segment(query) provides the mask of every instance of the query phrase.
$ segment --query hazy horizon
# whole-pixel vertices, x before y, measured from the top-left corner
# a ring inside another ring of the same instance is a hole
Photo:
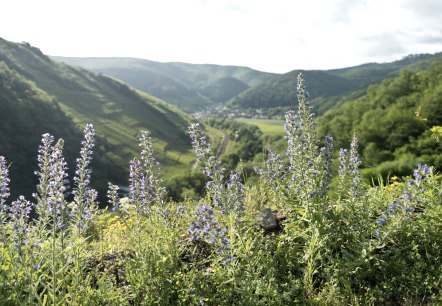
[[[122,1],[114,0],[104,2],[79,0],[75,2],[17,0],[7,2],[2,5],[3,16],[0,20],[0,37],[13,42],[25,41],[41,49],[43,53],[53,56],[78,57],[127,57],[145,59],[160,62],[175,62],[243,66],[262,71],[282,73],[297,69],[318,69],[322,70],[349,67],[372,62],[392,62],[410,54],[434,53],[442,51],[442,2],[433,0],[392,0],[387,2],[378,0],[320,0],[305,2],[285,0],[276,0],[272,3],[262,0],[221,1],[209,0]]]

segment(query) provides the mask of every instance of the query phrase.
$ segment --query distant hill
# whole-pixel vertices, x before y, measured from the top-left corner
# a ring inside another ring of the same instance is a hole
[[[209,82],[199,90],[203,95],[207,97],[214,102],[223,103],[227,101],[231,98],[248,89],[249,87],[248,85],[238,79],[231,77],[221,77]]]
[[[146,129],[152,132],[158,159],[165,165],[183,169],[187,168],[190,161],[181,161],[180,156],[188,154],[191,147],[186,131],[190,119],[184,113],[160,100],[143,92],[138,91],[119,81],[102,75],[97,75],[84,69],[72,67],[52,60],[36,48],[26,43],[18,44],[0,39],[0,119],[1,136],[0,155],[5,155],[11,163],[11,172],[14,178],[24,178],[24,173],[31,177],[36,165],[37,147],[42,133],[47,131],[65,139],[67,148],[71,153],[78,152],[82,129],[86,122],[94,123],[98,143],[95,156],[97,164],[93,171],[96,184],[103,190],[108,179],[120,184],[127,184],[128,161],[140,151],[136,140],[140,130]],[[13,188],[24,189],[29,188],[29,182],[16,179]],[[69,164],[71,170],[76,166]]]
[[[315,108],[315,112],[322,113],[332,106],[350,98],[354,98],[363,94],[369,85],[378,83],[385,79],[397,76],[400,70],[404,68],[414,71],[421,70],[427,68],[433,59],[442,59],[442,53],[438,53],[433,55],[426,54],[420,55],[410,55],[401,60],[395,62],[380,64],[372,63],[348,68],[329,70],[295,70],[266,81],[243,92],[229,101],[229,104],[234,107],[242,109],[247,108],[271,108],[285,106],[294,106],[296,103],[294,97],[296,97],[296,76],[301,72],[303,73],[308,87],[310,99]]]
[[[188,112],[194,112],[213,103],[224,102],[250,87],[257,85],[276,76],[275,74],[258,71],[245,67],[204,64],[191,64],[174,62],[164,63],[132,58],[81,58],[59,57],[54,56],[53,59],[67,64],[84,68],[94,72],[114,77],[138,89],[152,94]]]

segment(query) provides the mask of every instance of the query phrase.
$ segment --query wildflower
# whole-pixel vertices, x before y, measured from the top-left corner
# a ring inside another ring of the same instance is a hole
[[[7,166],[5,157],[1,156],[0,157],[0,231],[6,219],[6,209],[5,200],[9,197],[10,193],[9,184],[10,180],[8,174],[9,176],[9,171]]]
[[[113,211],[120,211],[118,193],[119,187],[110,183],[108,183],[108,190],[107,194],[109,201],[109,203],[112,207]]]
[[[287,133],[286,140],[287,138],[288,148],[286,154],[289,160],[289,165],[288,172],[291,176],[288,181],[288,187],[292,190],[302,205],[310,206],[321,201],[317,198],[325,196],[326,192],[330,183],[331,167],[331,158],[333,154],[333,144],[331,136],[326,138],[326,147],[318,150],[318,139],[316,133],[314,118],[314,113],[311,112],[311,108],[307,99],[308,95],[305,89],[303,75],[299,73],[297,81],[298,105],[298,112],[288,111],[285,116],[285,129]]]
[[[325,136],[325,146],[320,149],[320,153],[322,158],[322,174],[321,191],[319,195],[324,196],[329,188],[332,181],[332,166],[334,149],[333,144],[333,137],[329,136]],[[319,175],[320,171],[318,171]]]
[[[241,182],[240,177],[240,172],[232,172],[228,181],[227,180],[226,197],[226,201],[225,210],[227,214],[231,212],[235,212],[237,216],[242,215],[245,209],[243,204],[244,196],[244,186]]]
[[[26,235],[29,231],[28,222],[31,210],[32,210],[33,204],[25,199],[22,195],[17,200],[12,202],[11,206],[10,206],[8,215],[13,229],[12,237],[20,257],[22,254],[22,246],[26,244]]]
[[[211,152],[211,147],[207,140],[207,138],[200,129],[198,124],[192,124],[189,128],[189,134],[191,138],[193,148],[197,157],[197,161],[203,163],[203,174],[209,177],[210,181],[206,184],[206,188],[213,200],[215,207],[220,208],[223,213],[229,213],[232,208],[230,205],[229,195],[223,182],[225,169],[221,167],[221,162],[217,156],[210,156]]]
[[[160,165],[155,159],[153,150],[152,141],[149,131],[142,131],[139,146],[142,148],[141,153],[141,159],[143,170],[145,174],[149,188],[148,192],[150,197],[151,205],[155,204],[159,204],[163,203],[166,192],[166,190],[163,186],[163,181],[160,179],[159,174]]]
[[[339,152],[339,164],[340,164],[338,172],[339,177],[339,181],[338,185],[341,192],[347,190],[349,195],[351,199],[356,200],[360,196],[361,190],[361,184],[362,182],[359,169],[361,162],[358,153],[358,143],[357,138],[355,133],[350,146],[350,151],[341,148]]]
[[[416,206],[424,204],[426,197],[424,193],[425,189],[424,183],[429,179],[428,175],[431,175],[431,168],[425,165],[419,164],[417,168],[413,173],[414,179],[408,180],[400,198],[395,200],[391,203],[386,211],[387,215],[383,215],[375,221],[380,225],[385,225],[387,222],[387,218],[394,219],[400,221],[410,222],[412,219],[412,215],[415,211]],[[395,181],[399,178],[391,178]]]
[[[387,217],[386,215],[382,215],[381,217],[376,220],[376,224],[377,223],[380,225],[384,225],[388,222],[386,222]]]
[[[195,213],[195,221],[192,222],[188,230],[188,234],[191,236],[191,240],[196,241],[202,240],[207,242],[210,244],[215,244],[219,253],[222,253],[223,250],[230,250],[230,242],[226,236],[226,229],[221,227],[217,220],[212,207],[204,204],[197,206]]]
[[[159,165],[156,161],[153,154],[152,141],[149,132],[143,131],[141,136],[139,145],[142,147],[141,155],[141,159],[135,158],[130,162],[130,172],[129,176],[130,188],[130,198],[131,204],[135,206],[138,213],[146,214],[153,205],[163,203],[166,192],[166,189],[162,186],[163,182],[159,176]]]
[[[207,142],[207,138],[202,132],[198,123],[194,123],[196,124],[191,124],[188,129],[189,134],[191,138],[193,150],[195,151],[198,163],[199,162],[208,159],[211,152],[211,147],[208,141]]]
[[[176,207],[176,211],[179,216],[184,217],[186,214],[186,210],[185,206],[179,205]]]
[[[339,164],[340,166],[338,171],[341,183],[342,185],[343,183],[342,181],[344,180],[347,173],[347,169],[348,155],[348,150],[346,149],[340,148],[339,153]]]
[[[52,220],[54,227],[60,229],[64,227],[65,217],[66,217],[65,204],[65,198],[67,178],[67,168],[66,163],[62,154],[63,151],[64,141],[60,138],[52,149],[51,157],[50,159],[51,165],[49,168],[49,185],[46,204],[47,212]]]
[[[88,227],[96,210],[95,205],[96,192],[88,185],[90,184],[91,172],[89,166],[92,160],[92,156],[94,144],[94,140],[95,132],[92,124],[88,123],[84,129],[84,139],[81,143],[82,147],[80,151],[80,156],[77,160],[77,164],[74,178],[75,186],[73,191],[74,197],[74,204],[72,208],[71,215],[74,226],[77,227],[79,235],[83,234]]]
[[[47,198],[49,191],[50,169],[53,170],[54,165],[54,161],[52,157],[52,154],[54,138],[51,134],[46,133],[42,135],[42,139],[38,149],[38,158],[37,156],[39,171],[35,171],[35,174],[38,176],[39,182],[37,186],[37,193],[34,193],[33,196],[37,201],[37,205],[36,210],[39,217],[39,222],[41,223],[48,218]]]
[[[136,211],[143,214],[147,213],[148,208],[147,206],[146,183],[146,179],[142,172],[142,168],[140,160],[135,158],[130,161],[129,184],[130,182],[130,203],[136,207]]]
[[[264,174],[261,170],[261,174],[265,175],[265,178],[270,182],[272,186],[276,187],[276,185],[279,185],[280,181],[283,180],[285,175],[284,164],[279,154],[272,152],[271,151],[268,155],[266,162],[266,171]]]
[[[379,230],[375,230],[374,233],[376,237],[380,240],[382,239],[382,235],[381,235]]]
[[[429,177],[432,173],[432,172],[431,168],[427,165],[419,163],[417,169],[414,170],[413,175],[414,178],[413,183],[415,186],[421,189],[421,191],[425,191],[425,187],[421,186],[427,181],[428,181]]]
[[[92,124],[87,124],[84,130],[84,140],[81,141],[82,147],[80,151],[80,156],[77,160],[77,165],[75,173],[74,181],[78,187],[73,191],[73,195],[78,194],[87,189],[90,182],[91,173],[91,169],[88,168],[92,160],[92,156],[94,144],[94,138],[95,132]]]

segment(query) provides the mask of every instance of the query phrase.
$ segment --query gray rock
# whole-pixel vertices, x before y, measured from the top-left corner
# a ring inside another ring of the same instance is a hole
[[[259,226],[265,230],[269,230],[274,229],[278,227],[278,224],[276,219],[271,209],[269,207],[258,212],[255,218]]]

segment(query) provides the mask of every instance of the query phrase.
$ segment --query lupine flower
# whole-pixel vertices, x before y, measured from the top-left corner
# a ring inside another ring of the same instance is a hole
[[[212,186],[217,184],[221,184],[224,177],[223,173],[225,169],[221,168],[221,162],[217,156],[210,156],[212,152],[211,146],[207,140],[207,136],[201,131],[199,124],[191,124],[188,129],[189,135],[190,135],[193,149],[197,158],[197,162],[201,162],[203,165],[203,174],[211,178],[213,183]]]
[[[277,196],[283,196],[287,195],[287,191],[290,187],[286,186],[285,181],[286,183],[286,168],[284,163],[279,154],[273,152],[269,152],[266,159],[266,168],[262,169],[255,167],[255,171],[261,178],[270,188]]]
[[[312,202],[312,198],[322,193],[321,191],[324,187],[322,174],[324,165],[322,159],[327,155],[321,155],[317,145],[318,141],[315,129],[314,116],[307,100],[308,95],[305,89],[303,75],[299,74],[297,82],[298,102],[298,112],[288,111],[285,116],[285,129],[287,133],[286,139],[288,143],[288,147],[286,155],[289,160],[289,167],[288,172],[291,176],[288,182],[288,186],[302,203],[306,204]]]
[[[188,129],[188,130],[192,143],[193,150],[195,151],[198,163],[200,161],[202,161],[208,159],[211,152],[211,147],[208,141],[207,142],[207,138],[202,132],[198,123],[194,123],[196,124],[191,124]]]
[[[342,185],[344,185],[346,180],[348,163],[348,150],[346,149],[340,148],[339,153],[339,168],[338,172],[341,186]]]
[[[65,142],[60,138],[54,147],[51,155],[53,164],[50,170],[49,176],[50,178],[49,182],[48,205],[49,214],[53,216],[53,221],[56,227],[60,229],[64,227],[65,225],[66,210],[65,203],[65,194],[67,189],[66,187],[68,174],[67,173],[67,165],[62,154],[64,143]]]
[[[267,155],[265,177],[271,182],[273,186],[279,185],[280,182],[284,179],[285,175],[285,169],[284,164],[279,154],[272,152],[270,152],[268,156]]]
[[[147,201],[146,186],[146,179],[143,173],[141,163],[139,159],[135,158],[130,161],[129,181],[130,185],[130,204],[136,207],[136,211],[139,213],[146,214],[149,208],[147,204],[148,200]]]
[[[109,200],[109,203],[112,207],[113,212],[114,211],[118,211],[120,210],[119,203],[120,199],[119,201],[118,193],[119,187],[110,183],[108,183],[108,187],[107,196]]]
[[[403,190],[402,195],[391,203],[386,211],[387,212],[375,221],[382,226],[386,224],[389,220],[393,220],[395,219],[401,221],[410,222],[412,214],[414,214],[416,207],[425,203],[426,197],[424,193],[425,189],[425,182],[428,181],[428,176],[431,175],[431,169],[426,165],[418,164],[417,169],[413,173],[414,179],[407,180],[407,186]]]
[[[37,193],[34,193],[33,196],[37,201],[36,211],[39,217],[39,222],[42,223],[48,218],[48,206],[47,200],[49,192],[50,168],[53,170],[53,160],[52,156],[54,137],[46,132],[42,137],[41,145],[39,145],[37,158],[38,162],[39,171],[35,171],[35,174],[38,176],[39,182],[37,186]]]
[[[146,180],[147,180],[150,205],[154,205],[155,204],[159,205],[163,203],[166,192],[162,179],[159,176],[159,171],[160,167],[158,162],[155,160],[152,143],[152,139],[148,131],[142,131],[142,134],[139,140],[140,141],[139,146],[142,148],[141,153],[141,158],[142,166]]]
[[[65,203],[65,198],[67,179],[67,167],[62,152],[64,144],[63,140],[59,139],[56,144],[52,146],[54,139],[50,134],[43,134],[42,139],[42,145],[39,146],[39,153],[38,158],[40,170],[35,172],[39,178],[39,183],[37,187],[37,193],[33,195],[37,200],[37,204],[36,211],[39,216],[38,221],[40,231],[49,220],[54,229],[61,229],[64,225],[64,220],[66,212]]]
[[[374,233],[377,238],[377,239],[381,240],[382,239],[382,235],[381,235],[379,230],[376,229],[374,232]]]
[[[388,218],[384,215],[383,215],[377,219],[376,222],[377,223],[381,225],[385,225],[386,223],[386,219]]]
[[[224,183],[223,181],[225,169],[221,167],[221,162],[217,156],[210,156],[211,152],[212,152],[211,147],[207,140],[207,138],[200,129],[199,124],[191,124],[188,130],[191,138],[193,150],[194,150],[197,158],[197,162],[203,163],[203,174],[209,177],[210,181],[206,183],[206,188],[213,200],[215,207],[219,208],[226,213],[225,206],[227,201]]]
[[[420,187],[424,192],[424,187],[420,186],[429,179],[429,177],[432,173],[432,172],[431,168],[427,165],[419,163],[417,169],[414,170],[413,174],[414,180],[413,184],[417,187]]]
[[[186,210],[185,206],[179,205],[176,207],[176,211],[179,216],[184,217],[186,214]]]
[[[10,205],[8,216],[13,230],[12,237],[18,253],[20,257],[22,254],[22,246],[26,244],[27,240],[26,237],[29,230],[28,222],[31,210],[32,210],[33,204],[25,199],[22,195],[17,200],[12,202],[11,207]]]
[[[217,220],[212,207],[204,204],[197,206],[195,213],[195,221],[191,223],[188,233],[192,241],[205,241],[211,244],[216,245],[218,252],[221,253],[225,250],[230,250],[230,241],[227,239],[226,234],[227,230],[225,228],[221,227]]]
[[[81,143],[82,147],[80,151],[80,156],[77,160],[76,169],[74,179],[75,186],[73,190],[74,198],[71,214],[74,226],[77,227],[79,235],[83,234],[86,229],[88,229],[90,223],[96,210],[95,191],[90,188],[91,171],[89,167],[92,160],[92,156],[94,144],[94,140],[95,132],[92,124],[88,123],[84,129],[84,139]]]
[[[319,195],[324,196],[329,188],[332,181],[332,166],[334,149],[333,144],[333,137],[329,136],[325,136],[325,146],[320,149],[320,153],[322,158],[322,176],[321,191]]]
[[[95,132],[92,124],[88,123],[84,130],[84,140],[81,141],[82,147],[80,151],[80,156],[77,160],[77,165],[74,178],[74,182],[76,183],[76,189],[74,189],[73,194],[79,194],[83,190],[87,190],[90,182],[91,172],[89,166],[92,160],[92,156],[94,144],[94,138]]]
[[[361,187],[362,179],[361,181],[359,166],[360,168],[361,162],[358,153],[358,143],[357,138],[355,133],[351,142],[350,153],[345,149],[340,148],[339,156],[339,160],[340,164],[338,173],[339,175],[339,189],[342,193],[344,190],[348,190],[349,196],[353,199],[357,199],[360,195],[361,191]]]
[[[139,145],[142,147],[141,155],[141,159],[135,158],[130,162],[130,171],[129,175],[130,191],[130,202],[135,208],[137,213],[145,214],[148,213],[153,205],[160,205],[163,203],[166,192],[163,182],[158,175],[159,171],[159,164],[154,157],[151,137],[149,132],[143,131],[141,136]]]
[[[426,165],[419,163],[417,167],[414,171],[412,180],[407,181],[407,188],[404,188],[401,198],[404,208],[408,212],[412,212],[417,205],[423,205],[426,201],[426,197],[424,193],[425,189],[425,183],[429,180],[429,176],[433,173],[432,172],[431,168]]]
[[[224,208],[225,213],[229,214],[231,212],[235,212],[237,216],[243,215],[245,209],[243,201],[244,201],[244,186],[241,182],[240,173],[238,172],[232,172],[227,182],[226,195],[227,195],[226,200],[226,204]]]
[[[9,197],[10,193],[9,184],[10,180],[8,174],[9,176],[9,171],[8,166],[7,166],[5,157],[1,156],[0,157],[0,231],[6,219],[6,208],[7,210],[5,203],[6,199]]]
[[[353,175],[353,179],[359,182],[361,181],[360,176],[360,172],[359,168],[361,164],[361,161],[359,157],[358,148],[359,147],[358,140],[356,136],[354,133],[350,147],[349,164],[349,170],[352,175]]]

